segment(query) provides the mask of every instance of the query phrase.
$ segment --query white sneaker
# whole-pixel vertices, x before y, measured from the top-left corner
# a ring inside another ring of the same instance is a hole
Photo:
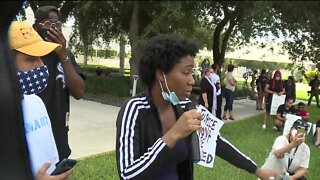
[[[273,129],[277,131],[278,131],[278,128],[275,126],[273,126]]]
[[[262,129],[266,129],[266,124],[263,124],[262,127]]]

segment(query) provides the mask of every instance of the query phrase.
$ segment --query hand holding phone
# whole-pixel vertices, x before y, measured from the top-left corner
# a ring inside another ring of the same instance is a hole
[[[77,161],[73,159],[63,159],[56,167],[56,169],[50,174],[53,175],[58,175],[63,173],[73,168],[75,165]]]

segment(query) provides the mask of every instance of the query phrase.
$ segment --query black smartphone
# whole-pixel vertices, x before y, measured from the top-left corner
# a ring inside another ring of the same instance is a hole
[[[77,161],[73,159],[63,159],[56,167],[56,169],[50,174],[53,175],[58,175],[67,171],[73,168],[75,165]]]

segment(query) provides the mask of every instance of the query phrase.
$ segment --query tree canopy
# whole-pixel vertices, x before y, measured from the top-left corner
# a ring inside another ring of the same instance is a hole
[[[319,48],[320,32],[319,13],[320,2],[316,1],[294,1],[289,3],[284,1],[202,1],[198,2],[192,1],[77,1],[29,1],[33,11],[42,5],[54,5],[60,8],[65,21],[69,15],[73,15],[75,19],[73,38],[70,44],[74,46],[79,50],[87,52],[92,48],[93,44],[108,43],[112,39],[117,38],[122,34],[128,37],[131,48],[132,59],[131,64],[132,73],[136,73],[141,48],[147,39],[157,34],[170,33],[175,33],[194,40],[202,48],[206,48],[213,51],[213,58],[215,63],[222,65],[224,62],[226,52],[257,42],[253,41],[258,37],[273,37],[282,39],[283,48],[288,52],[292,61],[301,61],[310,60],[317,64],[319,69],[318,61],[320,54]],[[259,43],[262,48],[266,47],[264,43]]]

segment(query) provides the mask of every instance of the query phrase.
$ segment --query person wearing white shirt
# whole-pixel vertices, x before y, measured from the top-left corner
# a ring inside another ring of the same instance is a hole
[[[216,89],[216,109],[215,116],[219,119],[221,119],[221,115],[222,111],[221,108],[222,104],[221,87],[220,76],[218,74],[219,66],[216,64],[211,65],[211,67],[213,69],[213,73],[210,76],[211,82],[215,85]]]
[[[13,21],[9,29],[9,38],[10,46],[15,56],[15,63],[17,71],[17,78],[20,86],[22,111],[26,138],[31,165],[32,172],[35,179],[39,180],[54,179],[58,180],[67,179],[72,172],[72,169],[66,172],[56,176],[50,176],[51,172],[56,168],[55,164],[59,162],[59,157],[55,141],[53,136],[51,124],[46,108],[42,100],[36,94],[42,91],[46,88],[49,75],[47,67],[43,63],[40,57],[60,48],[61,48],[61,45],[54,43],[43,41],[33,27],[25,22],[17,21]]]
[[[272,149],[266,161],[262,167],[262,169],[276,169],[281,171],[287,175],[283,175],[290,179],[306,180],[305,175],[309,166],[310,154],[310,150],[308,146],[305,142],[305,137],[307,134],[309,126],[306,120],[298,119],[293,124],[289,134],[277,137],[272,147]]]

